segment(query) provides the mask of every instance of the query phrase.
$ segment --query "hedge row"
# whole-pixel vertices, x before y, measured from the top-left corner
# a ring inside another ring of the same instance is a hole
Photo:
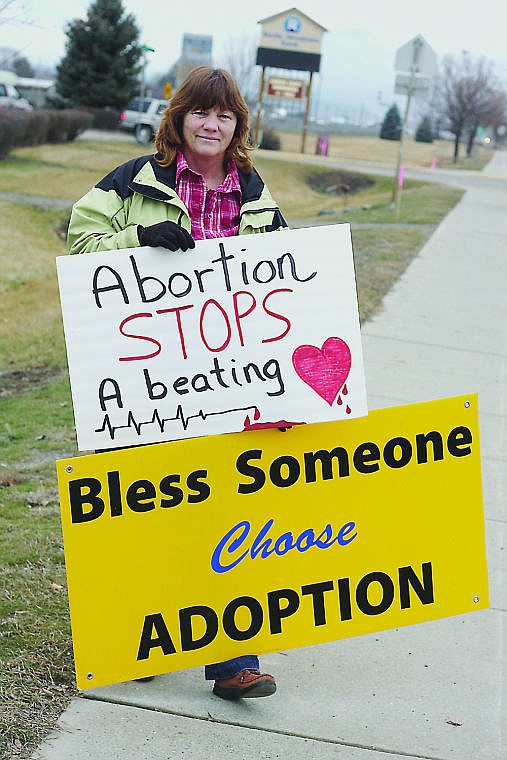
[[[92,128],[101,130],[112,131],[117,129],[120,121],[120,116],[121,112],[111,109],[102,109],[87,107],[86,111],[92,115],[93,119]]]
[[[70,109],[54,110],[37,109],[32,111],[25,111],[12,109],[0,109],[0,159],[5,157],[13,148],[50,143],[59,143],[73,140],[93,123],[93,115],[84,111]]]

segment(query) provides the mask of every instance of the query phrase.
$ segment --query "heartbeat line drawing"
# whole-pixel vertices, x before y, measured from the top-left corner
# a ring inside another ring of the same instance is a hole
[[[165,432],[167,423],[179,421],[184,431],[186,431],[192,419],[200,419],[204,421],[209,417],[231,414],[235,412],[253,412],[257,420],[259,413],[256,405],[208,413],[201,409],[196,414],[185,416],[182,405],[178,405],[175,416],[168,418],[162,417],[157,409],[154,410],[151,419],[140,421],[137,420],[132,411],[128,411],[127,422],[123,425],[114,425],[111,421],[109,414],[105,415],[101,426],[95,429],[95,433],[102,433],[108,431],[111,440],[114,440],[116,432],[125,429],[134,429],[137,435],[141,436],[143,427],[150,425],[157,425],[161,433]]]

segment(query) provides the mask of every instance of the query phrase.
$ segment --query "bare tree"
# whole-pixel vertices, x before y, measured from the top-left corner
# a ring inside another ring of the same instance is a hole
[[[494,126],[503,120],[505,113],[506,93],[494,71],[493,64],[481,58],[478,62],[477,78],[482,84],[476,95],[473,111],[470,116],[466,131],[467,135],[466,154],[468,158],[472,155],[474,143],[480,127]]]
[[[6,13],[9,7],[13,6],[16,0],[0,0],[0,23],[5,23]]]
[[[257,44],[255,40],[246,34],[243,34],[229,39],[224,46],[224,50],[221,59],[221,65],[229,71],[235,78],[240,88],[242,94],[250,109],[254,107],[258,99],[259,81],[259,71],[256,67],[256,60]]]
[[[15,58],[19,55],[19,51],[13,48],[1,46],[0,49],[0,69],[12,69],[12,64]]]
[[[436,90],[436,103],[440,124],[448,129],[455,136],[453,161],[457,162],[459,155],[459,146],[462,139],[467,138],[467,156],[470,156],[479,126],[488,126],[498,118],[498,109],[503,111],[505,102],[505,93],[494,70],[493,62],[483,57],[475,58],[467,51],[463,51],[460,56],[447,55],[443,58],[442,67]]]
[[[24,16],[26,13],[26,8],[22,5],[20,5],[19,0],[0,0],[0,25],[11,23],[25,23]]]

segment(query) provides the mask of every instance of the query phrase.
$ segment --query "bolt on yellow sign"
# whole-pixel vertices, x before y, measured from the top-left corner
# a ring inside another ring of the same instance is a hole
[[[222,661],[243,654],[258,654],[330,641],[464,613],[488,607],[477,397],[473,395],[374,411],[365,418],[297,427],[283,432],[276,429],[183,440],[80,457],[57,462],[78,688],[82,689]]]

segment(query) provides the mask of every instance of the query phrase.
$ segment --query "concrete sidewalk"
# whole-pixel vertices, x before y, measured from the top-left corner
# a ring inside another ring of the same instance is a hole
[[[491,599],[490,610],[391,631],[262,657],[263,667],[277,676],[279,691],[273,698],[226,703],[212,695],[200,669],[164,675],[147,684],[125,683],[88,691],[74,700],[62,716],[57,730],[36,752],[33,760],[171,760],[175,758],[268,758],[366,760],[424,759],[429,760],[501,760],[506,757],[507,692],[504,654],[507,626],[505,539],[507,507],[507,153],[496,153],[485,171],[497,181],[475,183],[438,229],[387,297],[382,312],[363,329],[363,344],[370,409],[479,391],[481,437]]]

